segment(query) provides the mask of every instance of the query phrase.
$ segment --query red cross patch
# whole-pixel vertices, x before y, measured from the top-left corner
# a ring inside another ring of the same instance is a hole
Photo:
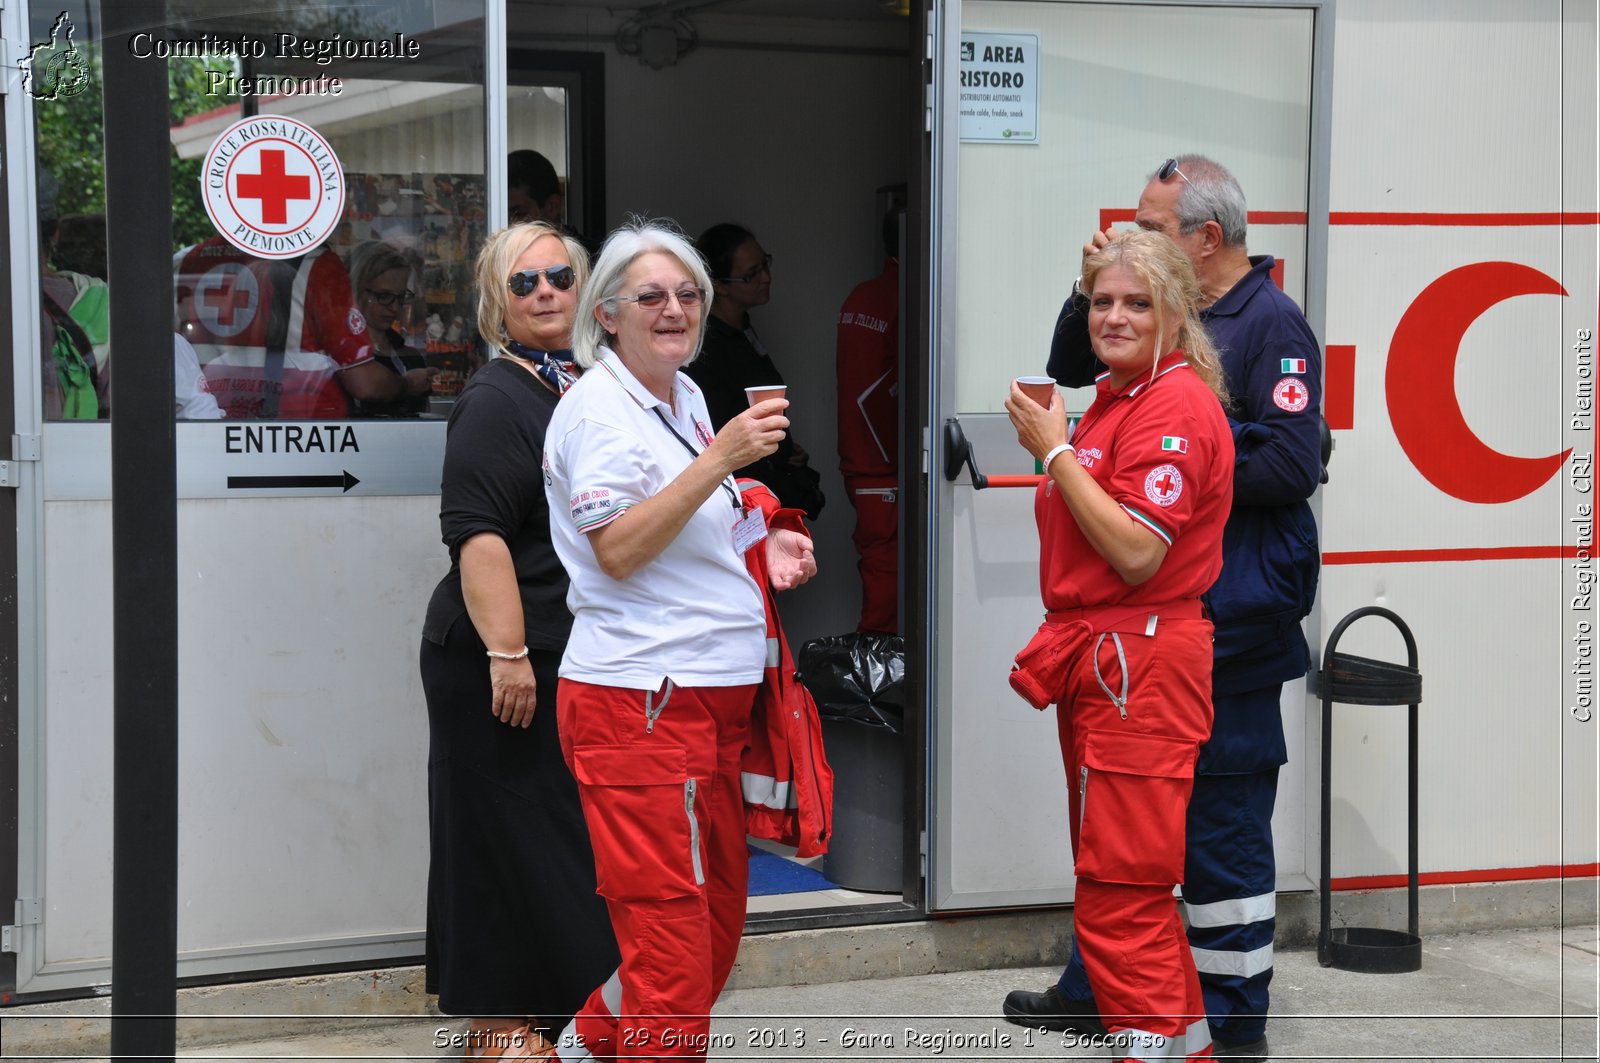
[[[1169,507],[1178,501],[1183,489],[1183,476],[1176,466],[1166,463],[1154,469],[1147,475],[1145,483],[1145,493],[1152,502],[1163,507]]]
[[[1288,412],[1297,413],[1306,409],[1309,402],[1309,391],[1304,382],[1299,377],[1287,376],[1280,379],[1273,391],[1273,402],[1280,408]]]
[[[367,323],[364,317],[358,309],[351,308],[347,316],[347,325],[352,335],[361,335],[367,332]]]
[[[695,430],[696,436],[702,447],[709,446],[713,439],[713,434],[707,424],[701,421],[696,421],[695,426]]]

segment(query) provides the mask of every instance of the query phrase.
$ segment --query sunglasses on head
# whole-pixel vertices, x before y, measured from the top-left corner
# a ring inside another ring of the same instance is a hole
[[[384,307],[410,304],[415,298],[415,293],[408,289],[398,292],[382,291],[371,289],[365,289],[365,295],[375,303]]]
[[[1192,184],[1191,180],[1179,169],[1177,158],[1167,158],[1156,171],[1156,179],[1164,183],[1175,174],[1181,178],[1186,184]]]
[[[697,287],[685,287],[672,292],[661,290],[646,290],[631,296],[615,296],[618,301],[635,303],[640,307],[647,310],[657,310],[665,307],[670,297],[675,297],[681,307],[688,309],[698,307],[704,300],[704,291]]]
[[[533,293],[537,288],[539,277],[543,275],[552,288],[558,291],[566,291],[571,289],[576,281],[575,271],[569,264],[538,269],[523,270],[513,274],[508,279],[508,287],[513,296],[524,297]]]

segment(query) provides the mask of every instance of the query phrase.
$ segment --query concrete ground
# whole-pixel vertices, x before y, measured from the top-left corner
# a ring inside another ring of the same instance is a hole
[[[1600,962],[1596,926],[1561,929],[1510,930],[1430,936],[1424,942],[1422,971],[1389,975],[1352,973],[1319,966],[1314,950],[1279,950],[1269,1032],[1274,1060],[1344,1061],[1596,1060]],[[867,979],[801,986],[730,990],[714,1009],[712,1059],[1052,1060],[1109,1058],[1107,1050],[1073,1045],[1068,1038],[1023,1030],[998,1019],[1000,1001],[1012,987],[1042,988],[1054,980],[1056,969],[1031,967]],[[305,1021],[284,1017],[282,1037],[179,1049],[184,1060],[432,1060],[461,1055],[448,1039],[465,1026],[459,1021],[416,1015],[365,1020],[361,1028],[294,1036]],[[2,1051],[5,1059],[97,1059],[86,1055],[19,1055],[27,1039],[20,1027],[10,1025]]]

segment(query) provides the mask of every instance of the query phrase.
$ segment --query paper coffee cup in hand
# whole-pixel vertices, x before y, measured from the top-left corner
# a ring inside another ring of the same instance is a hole
[[[1025,376],[1016,378],[1016,382],[1023,392],[1040,406],[1049,409],[1055,389],[1055,381],[1049,376]]]
[[[786,385],[769,385],[745,388],[748,405],[753,406],[761,402],[773,399],[781,399],[786,397]]]

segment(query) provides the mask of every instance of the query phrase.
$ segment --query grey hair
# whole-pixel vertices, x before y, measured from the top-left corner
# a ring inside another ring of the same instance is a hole
[[[415,263],[395,246],[382,241],[372,240],[357,245],[348,252],[347,269],[356,299],[360,300],[365,288],[377,277],[392,270],[405,269],[409,274],[415,271]]]
[[[598,350],[610,336],[596,315],[596,308],[603,305],[608,313],[616,313],[617,300],[628,269],[637,258],[650,252],[661,252],[675,257],[691,275],[694,284],[705,292],[694,353],[684,364],[691,362],[698,356],[709,323],[713,286],[706,265],[692,242],[672,220],[634,216],[608,236],[594,264],[590,282],[584,289],[577,308],[573,336],[574,359],[583,368],[592,367],[598,360]]]
[[[1247,210],[1245,196],[1236,179],[1225,167],[1203,155],[1185,154],[1176,157],[1177,167],[1188,180],[1177,178],[1181,183],[1176,210],[1180,233],[1187,234],[1196,231],[1208,221],[1215,220],[1221,229],[1224,246],[1245,249],[1247,237]],[[1156,179],[1153,172],[1149,179]]]

